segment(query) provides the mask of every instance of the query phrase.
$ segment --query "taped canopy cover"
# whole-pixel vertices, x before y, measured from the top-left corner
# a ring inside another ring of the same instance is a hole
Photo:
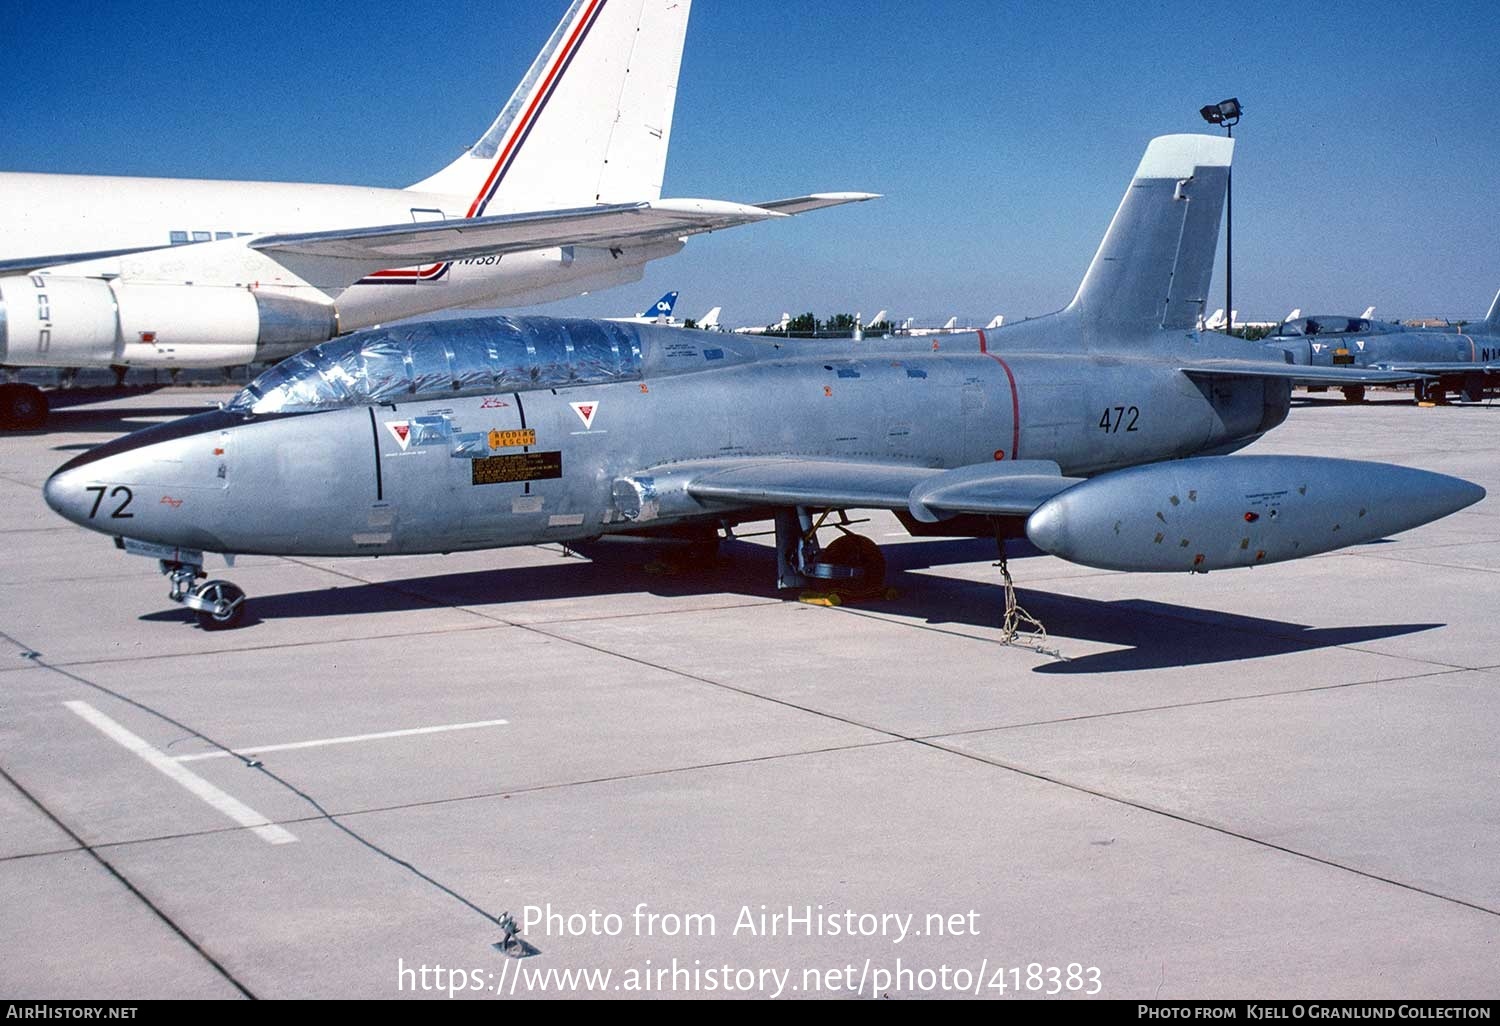
[[[633,327],[608,321],[535,317],[481,317],[367,330],[329,341],[287,359],[261,374],[226,407],[231,411],[253,414],[299,412],[386,402],[401,402],[638,379],[641,375],[640,337]]]

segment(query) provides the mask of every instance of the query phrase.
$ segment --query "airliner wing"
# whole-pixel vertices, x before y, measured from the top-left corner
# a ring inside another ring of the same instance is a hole
[[[248,241],[249,248],[269,254],[357,261],[395,267],[572,245],[605,248],[697,234],[874,197],[866,193],[843,193],[775,201],[782,209],[703,199],[676,199],[442,221],[263,236]]]
[[[22,258],[0,260],[0,276],[26,274],[60,265],[113,258],[145,252],[161,247],[137,247],[125,249],[108,250],[66,254],[53,254]]]
[[[778,213],[792,215],[853,202],[860,202],[878,198],[878,194],[851,192],[813,194],[805,196],[757,203],[757,207]]]

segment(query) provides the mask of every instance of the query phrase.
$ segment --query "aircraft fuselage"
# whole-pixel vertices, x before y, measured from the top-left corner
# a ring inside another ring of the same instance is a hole
[[[48,484],[49,501],[84,525],[154,543],[220,552],[335,555],[435,552],[583,538],[698,519],[734,518],[705,507],[641,515],[612,490],[619,478],[654,467],[663,493],[672,489],[670,467],[698,461],[776,457],[885,462],[939,469],[1006,460],[1051,460],[1073,476],[1244,446],[1285,417],[1290,389],[1283,379],[1230,379],[1199,385],[1162,359],[1026,351],[1026,327],[924,340],[778,343],[628,323],[614,328],[639,347],[639,370],[612,381],[262,416],[220,411],[149,430],[82,456]],[[1160,344],[1215,356],[1219,343],[1179,332]]]
[[[461,219],[469,215],[470,198],[405,190],[340,185],[14,173],[0,173],[0,224],[7,226],[0,247],[0,263],[46,254],[88,254],[192,245],[248,235],[329,230],[355,225],[387,225]],[[482,256],[375,274],[328,297],[336,302],[341,332],[443,309],[476,305],[523,305],[549,301],[640,279],[645,263],[681,249],[676,241],[666,245],[610,251],[578,247],[555,247],[501,256]],[[12,340],[6,363],[33,366],[74,366],[82,362],[76,353]],[[113,260],[106,258],[48,268],[52,275],[110,276]],[[196,361],[189,346],[170,360],[176,366],[215,365],[225,360],[216,353]],[[275,359],[303,348],[305,344],[253,355],[259,359]],[[151,364],[152,360],[127,352],[118,354],[118,362]],[[486,214],[511,213],[498,196]]]

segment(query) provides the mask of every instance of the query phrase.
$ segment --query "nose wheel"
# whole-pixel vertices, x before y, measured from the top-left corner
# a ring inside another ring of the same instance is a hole
[[[161,565],[162,572],[169,577],[171,583],[169,597],[194,611],[198,624],[202,629],[212,631],[234,629],[244,620],[246,597],[244,591],[229,581],[215,579],[196,584],[198,578],[205,576],[201,564],[163,561]]]
[[[200,627],[205,630],[226,630],[236,628],[244,618],[246,596],[242,589],[230,582],[222,580],[210,580],[196,587],[189,596],[184,599],[184,603],[195,610],[195,614]]]

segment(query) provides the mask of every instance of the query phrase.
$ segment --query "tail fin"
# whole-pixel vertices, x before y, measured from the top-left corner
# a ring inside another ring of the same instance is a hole
[[[1201,315],[1211,278],[1233,144],[1231,139],[1198,135],[1178,135],[1153,138],[1069,309],[1090,326],[1125,330],[1192,329]]]
[[[1283,318],[1283,322],[1292,321],[1298,319],[1302,313],[1301,308],[1294,308]]]
[[[1372,305],[1367,307],[1361,315],[1361,319],[1368,319],[1372,318],[1376,307]]]
[[[1003,327],[1005,318],[1004,315],[996,315],[989,323],[985,325],[985,330],[994,330]]]
[[[1471,329],[1474,333],[1487,334],[1500,334],[1500,292],[1497,292],[1486,317],[1484,321],[1476,325]]]
[[[575,0],[491,127],[461,158],[411,189],[462,197],[466,216],[660,199],[690,0]]]
[[[953,316],[942,326],[942,330],[955,330],[957,327],[957,317]]]
[[[663,320],[670,318],[679,294],[677,291],[671,291],[664,295],[652,305],[637,315],[642,318],[652,318]]]
[[[707,312],[699,323],[698,327],[705,330],[716,330],[720,327],[719,320],[722,307],[716,306]]]
[[[868,324],[872,325],[882,323],[886,321],[888,314],[888,310],[882,308],[878,313],[871,318]]]

